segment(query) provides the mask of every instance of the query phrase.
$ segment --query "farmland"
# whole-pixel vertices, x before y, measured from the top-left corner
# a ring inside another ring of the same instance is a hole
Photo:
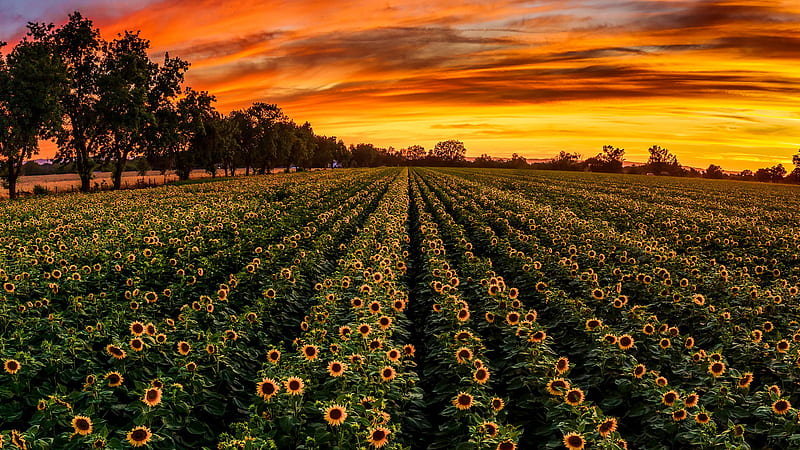
[[[241,178],[219,182],[81,195],[72,194],[2,203],[0,221],[0,433],[5,444],[22,448],[432,448],[436,449],[591,448],[791,448],[800,440],[800,317],[800,191],[793,187],[719,181],[556,172],[463,169],[383,168],[338,170]]]

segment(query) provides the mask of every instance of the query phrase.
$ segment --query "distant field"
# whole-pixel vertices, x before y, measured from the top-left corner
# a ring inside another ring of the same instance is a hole
[[[39,185],[46,187],[52,191],[64,192],[77,191],[80,186],[80,177],[76,174],[61,174],[26,176],[21,177],[18,183],[18,192],[33,192],[34,186]],[[150,184],[163,184],[167,182],[175,181],[179,178],[170,170],[164,176],[158,171],[148,171],[144,178],[134,171],[128,171],[123,174],[122,186],[135,186],[140,181]],[[92,182],[93,188],[96,183],[102,187],[112,185],[111,172],[97,172]],[[194,170],[189,178],[195,178],[210,177],[208,173],[203,170]],[[7,198],[8,194],[7,190],[0,190],[0,198]],[[245,170],[241,169],[237,173],[243,174]],[[217,176],[221,176],[225,173],[220,171]]]
[[[284,174],[139,190],[25,199],[0,204],[0,364],[0,436],[25,440],[27,448],[119,448],[146,442],[148,448],[327,448],[531,449],[536,448],[797,448],[800,431],[800,311],[800,189],[792,186],[707,180],[580,173],[443,168],[381,168]]]

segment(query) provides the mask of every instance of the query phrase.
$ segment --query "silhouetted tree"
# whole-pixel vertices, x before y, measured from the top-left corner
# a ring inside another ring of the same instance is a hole
[[[571,153],[564,151],[560,151],[558,155],[554,156],[549,164],[549,168],[556,170],[580,170],[581,168],[580,162],[581,156],[579,153]]]
[[[207,151],[206,147],[210,145],[209,140],[213,132],[211,123],[215,116],[215,111],[212,104],[216,99],[206,91],[196,91],[188,87],[185,92],[185,97],[178,102],[177,109],[179,119],[181,139],[181,144],[175,147],[170,157],[178,177],[182,180],[188,179],[194,166],[199,162],[197,156]]]
[[[679,175],[681,172],[681,166],[676,157],[665,148],[663,148],[657,145],[653,145],[648,150],[650,156],[646,165],[646,170],[658,175],[664,174],[669,175]]]
[[[429,153],[428,156],[442,161],[463,161],[465,158],[466,149],[464,146],[463,142],[455,140],[439,141]]]
[[[27,159],[38,152],[38,139],[53,137],[61,126],[61,112],[59,100],[66,87],[66,79],[63,65],[53,50],[53,41],[49,37],[54,25],[30,23],[26,37],[4,58],[0,53],[0,167],[2,175],[8,186],[9,198],[14,199],[17,195],[16,185]],[[0,49],[6,44],[0,41]]]
[[[611,145],[605,145],[600,153],[594,157],[587,159],[586,164],[593,172],[622,173],[625,150]]]
[[[786,170],[781,163],[777,165],[767,168],[761,168],[757,170],[755,174],[755,178],[757,181],[772,182],[777,182],[781,181],[786,174]]]
[[[100,102],[101,96],[99,81],[102,75],[102,54],[103,42],[98,29],[94,28],[92,21],[83,17],[79,12],[70,13],[68,22],[60,28],[37,37],[40,40],[53,40],[57,55],[65,65],[68,86],[61,98],[61,105],[64,115],[63,126],[57,137],[58,149],[56,160],[73,163],[81,181],[80,191],[89,191],[99,149],[110,139],[111,124],[103,118]]]
[[[710,164],[708,168],[706,169],[705,174],[705,178],[714,179],[721,179],[725,177],[725,174],[720,166],[714,164]]]

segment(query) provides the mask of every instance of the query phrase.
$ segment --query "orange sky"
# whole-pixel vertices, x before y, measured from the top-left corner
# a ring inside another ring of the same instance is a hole
[[[465,142],[469,156],[520,154],[530,158],[549,157],[564,149],[592,157],[606,143],[627,149],[626,160],[646,161],[646,149],[655,143],[671,149],[683,164],[704,167],[713,162],[728,170],[754,169],[779,163],[789,166],[800,145],[800,4],[794,0],[589,0],[480,2],[407,0],[399,1],[119,0],[110,3],[97,0],[43,0],[37,8],[22,0],[11,0],[11,11],[0,17],[0,39],[14,41],[27,20],[63,22],[68,12],[76,8],[95,21],[107,39],[125,29],[139,29],[152,43],[154,59],[166,52],[192,62],[186,84],[217,95],[217,106],[223,113],[259,101],[279,104],[295,121],[310,121],[317,133],[342,137],[347,143],[368,142],[397,148],[417,144],[430,148],[439,140],[454,138]]]

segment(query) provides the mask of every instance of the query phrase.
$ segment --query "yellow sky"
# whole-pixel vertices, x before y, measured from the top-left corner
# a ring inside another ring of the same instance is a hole
[[[465,142],[470,157],[485,153],[497,156],[549,157],[564,149],[593,157],[606,143],[627,149],[626,160],[643,161],[653,143],[671,149],[685,165],[704,167],[713,162],[728,170],[754,169],[779,163],[789,165],[800,144],[800,33],[800,3],[790,0],[578,0],[519,2],[410,0],[379,2],[343,1],[178,0],[120,1],[112,8],[94,0],[62,1],[61,8],[79,9],[95,21],[107,39],[123,29],[139,29],[152,43],[154,59],[168,51],[193,63],[186,80],[190,86],[216,94],[221,112],[244,107],[255,101],[276,103],[298,122],[309,120],[317,133],[341,137],[348,143],[367,142],[399,148],[417,143],[430,149],[438,140],[454,138]],[[57,9],[26,19],[63,22],[66,12]]]

